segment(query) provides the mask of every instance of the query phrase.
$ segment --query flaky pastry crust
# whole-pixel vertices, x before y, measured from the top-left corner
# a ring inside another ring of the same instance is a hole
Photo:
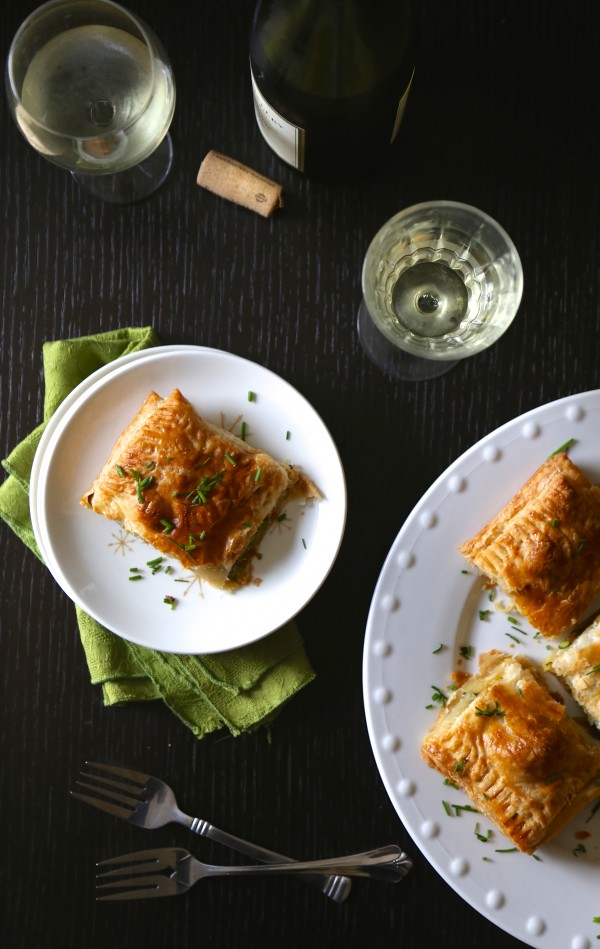
[[[565,706],[551,695],[538,668],[524,657],[492,651],[481,656],[479,672],[468,678],[451,696],[424,739],[421,750],[424,760],[454,784],[465,790],[479,813],[487,816],[522,852],[531,853],[554,837],[577,812],[600,796],[600,747],[581,725],[567,715]]]
[[[459,548],[466,559],[510,597],[516,609],[547,637],[554,637],[563,633],[578,621],[600,588],[600,491],[562,451],[546,460],[522,488],[491,522]]]
[[[600,619],[599,617],[570,642],[566,640],[548,656],[547,667],[558,678],[584,711],[590,722],[600,729]]]
[[[166,399],[151,391],[135,417],[118,438],[103,469],[80,501],[84,506],[121,524],[126,530],[138,535],[163,554],[177,559],[181,564],[219,587],[230,588],[247,584],[252,578],[251,562],[266,527],[280,515],[290,498],[320,498],[320,493],[310,480],[290,464],[280,462],[229,432],[204,420],[176,388]]]

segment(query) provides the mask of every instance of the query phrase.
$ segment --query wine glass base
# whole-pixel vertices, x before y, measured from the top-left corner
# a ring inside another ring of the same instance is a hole
[[[393,345],[375,325],[363,300],[359,308],[357,319],[358,336],[362,347],[369,359],[380,369],[390,377],[407,381],[420,381],[435,378],[447,372],[457,364],[458,360],[448,361],[433,360],[415,356]]]
[[[136,166],[118,173],[94,175],[82,173],[72,172],[72,176],[81,188],[104,201],[116,204],[127,204],[141,200],[151,195],[164,183],[170,172],[173,161],[173,147],[171,137],[168,133],[155,151],[147,158]]]

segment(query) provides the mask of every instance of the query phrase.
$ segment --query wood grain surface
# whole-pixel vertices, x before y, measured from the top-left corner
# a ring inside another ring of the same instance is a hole
[[[79,189],[67,173],[40,158],[20,136],[3,98],[0,103],[0,257],[1,373],[0,450],[3,456],[41,420],[43,403],[42,342],[130,325],[152,325],[164,343],[202,344],[230,351],[271,368],[300,390],[323,417],[336,441],[346,470],[349,504],[347,530],[338,560],[326,583],[298,619],[318,679],[290,702],[271,728],[235,739],[221,733],[200,743],[158,703],[106,710],[88,675],[71,602],[9,529],[2,524],[0,686],[0,943],[9,949],[108,949],[324,947],[397,946],[406,949],[516,949],[521,943],[475,912],[430,867],[399,822],[376,769],[364,720],[361,674],[365,622],[376,580],[390,545],[413,506],[436,477],[471,444],[517,414],[559,397],[598,387],[600,380],[600,194],[596,134],[600,8],[595,0],[576,0],[557,11],[542,0],[489,0],[484,3],[414,2],[422,36],[417,71],[398,146],[388,162],[358,181],[326,183],[303,178],[271,154],[255,126],[247,61],[252,0],[137,1],[131,5],[160,35],[173,61],[179,98],[172,130],[176,157],[172,175],[162,190],[145,202],[125,207],[102,205]],[[518,317],[499,343],[436,380],[415,384],[393,382],[367,361],[355,332],[362,260],[370,239],[383,222],[402,207],[436,197],[477,204],[502,223],[520,249],[526,286]],[[69,790],[84,759],[118,761],[169,779],[187,811],[274,849],[308,858],[357,851],[396,840],[414,855],[415,868],[399,888],[359,880],[342,908],[291,879],[211,880],[183,899],[108,905],[94,903],[94,862],[107,856],[158,844],[190,845],[200,859],[229,860],[230,854],[173,826],[149,835],[70,800]],[[285,209],[265,220],[196,187],[199,162],[210,149],[220,150],[284,185]],[[17,26],[36,4],[6,0],[0,7],[0,49],[4,57]]]

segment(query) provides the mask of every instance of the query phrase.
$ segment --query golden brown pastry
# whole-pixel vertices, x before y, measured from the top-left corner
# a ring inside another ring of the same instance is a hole
[[[600,729],[600,618],[598,618],[570,643],[566,641],[550,654],[546,665],[562,682],[583,710],[591,723]]]
[[[548,458],[499,514],[476,535],[459,547],[464,557],[511,598],[516,609],[547,637],[560,635],[578,621],[600,587],[600,491],[563,452]]]
[[[214,585],[230,588],[247,584],[252,578],[252,557],[267,526],[280,515],[285,504],[293,497],[319,498],[318,489],[298,470],[249,445],[231,433],[205,421],[176,388],[166,399],[150,392],[136,416],[119,437],[103,469],[80,501],[83,505],[106,517],[117,521],[127,530],[140,536],[163,554],[173,557]]]
[[[467,792],[477,810],[488,817],[522,852],[531,853],[555,836],[578,811],[600,796],[600,747],[582,726],[568,716],[564,705],[551,696],[539,671],[530,661],[520,656],[492,651],[481,656],[479,672],[468,678],[450,697],[422,742],[422,755],[429,765]]]

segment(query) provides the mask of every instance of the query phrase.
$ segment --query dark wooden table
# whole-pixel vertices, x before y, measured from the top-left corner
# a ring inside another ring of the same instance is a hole
[[[430,867],[400,823],[375,767],[365,723],[361,677],[363,638],[372,592],[387,551],[407,515],[431,482],[472,443],[512,417],[555,398],[598,387],[600,379],[600,183],[596,143],[600,9],[594,0],[574,0],[558,16],[544,0],[499,0],[461,5],[441,0],[415,4],[423,36],[417,75],[396,153],[388,163],[360,182],[326,184],[301,177],[270,154],[255,125],[250,89],[247,40],[252,0],[189,3],[139,0],[133,6],[163,39],[175,67],[179,99],[172,129],[177,161],[167,185],[148,201],[124,208],[102,205],[78,189],[67,173],[42,160],[18,134],[4,101],[0,106],[0,293],[2,317],[0,447],[3,457],[42,418],[42,342],[135,324],[153,325],[164,342],[214,346],[265,364],[299,389],[321,414],[336,440],[346,469],[349,503],[347,530],[338,560],[326,583],[298,618],[318,678],[287,706],[274,723],[270,742],[264,730],[235,739],[223,732],[199,742],[160,703],[105,710],[99,690],[90,684],[71,603],[44,568],[7,528],[2,525],[0,942],[3,946],[54,949],[160,947],[357,947],[366,944],[475,949],[521,945],[470,908]],[[517,319],[497,345],[432,382],[394,383],[369,364],[355,333],[362,258],[374,231],[401,207],[430,198],[452,198],[482,207],[506,227],[522,255],[526,289]],[[173,826],[152,837],[71,801],[67,792],[85,758],[120,761],[170,779],[186,809],[250,839],[302,858],[352,852],[396,840],[414,855],[415,869],[399,888],[357,880],[349,901],[340,908],[292,880],[213,881],[180,900],[104,905],[94,903],[94,862],[101,857],[160,843],[191,844],[197,856],[218,860],[229,855]],[[196,188],[199,161],[215,147],[283,183],[286,209],[267,221]],[[0,48],[4,57],[17,25],[36,4],[7,0],[0,8]],[[365,470],[366,447],[377,463]]]

